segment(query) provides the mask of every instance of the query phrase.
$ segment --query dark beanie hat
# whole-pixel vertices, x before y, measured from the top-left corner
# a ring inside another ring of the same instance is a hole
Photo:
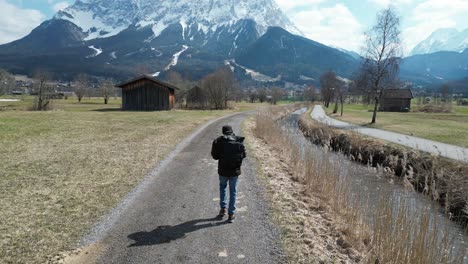
[[[229,135],[233,134],[233,130],[231,126],[227,125],[225,125],[224,127],[223,125],[222,132],[225,135]]]

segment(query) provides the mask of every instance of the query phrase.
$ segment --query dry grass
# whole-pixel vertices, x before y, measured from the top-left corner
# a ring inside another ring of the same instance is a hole
[[[338,172],[327,160],[308,159],[316,155],[309,150],[301,151],[289,135],[279,128],[275,121],[291,112],[293,108],[275,107],[258,114],[254,124],[247,125],[247,132],[250,151],[254,153],[262,169],[259,175],[264,175],[269,191],[275,212],[275,217],[282,229],[282,239],[291,263],[326,263],[357,262],[361,259],[366,248],[365,241],[370,239],[358,215],[344,208],[352,203],[344,195],[339,198],[336,180],[339,181]],[[330,199],[331,196],[336,196],[336,200]],[[363,228],[353,228],[359,225]],[[342,216],[348,214],[347,219]]]
[[[333,107],[327,108],[323,108],[331,117],[358,125],[381,129],[428,139],[468,148],[468,121],[467,106],[453,106],[454,112],[450,113],[439,113],[413,112],[407,113],[385,112],[379,112],[377,115],[377,124],[369,124],[372,117],[371,106],[350,104],[346,104],[343,117],[331,114]],[[445,106],[434,106],[435,108],[444,107]],[[427,111],[433,111],[428,108]],[[417,105],[412,108],[417,108]]]
[[[453,105],[451,104],[442,104],[438,105],[434,104],[428,104],[424,105],[418,105],[415,110],[415,112],[435,113],[452,113],[453,111]]]
[[[453,220],[466,224],[468,223],[468,165],[464,163],[451,160],[446,158],[430,155],[394,144],[389,144],[383,141],[363,136],[351,131],[347,131],[333,128],[315,121],[310,118],[309,113],[301,117],[300,124],[301,129],[306,137],[310,138],[313,143],[335,151],[340,152],[350,157],[350,159],[394,174],[416,190],[421,192],[429,196],[434,200],[440,202],[445,209],[446,214],[450,216]]]
[[[117,109],[101,110],[110,107],[115,109],[118,105],[101,105],[94,101],[81,104],[66,104],[62,100],[58,106],[63,110],[43,112],[13,111],[0,111],[0,209],[0,263],[43,263],[48,256],[73,249],[75,244],[96,221],[119,201],[143,178],[148,171],[172,150],[174,146],[201,124],[213,118],[232,113],[234,111],[185,111],[155,112],[122,112]],[[243,110],[251,109],[255,107],[247,104],[239,106]]]
[[[336,261],[346,256],[346,260],[368,263],[428,263],[462,263],[463,252],[452,252],[452,245],[447,236],[443,235],[435,228],[430,227],[434,220],[431,215],[426,215],[414,217],[405,206],[396,207],[393,201],[387,197],[381,197],[379,209],[375,213],[375,218],[369,216],[368,208],[360,206],[361,202],[351,196],[347,185],[339,175],[339,166],[296,141],[293,132],[283,130],[276,122],[278,110],[261,112],[256,118],[255,135],[262,140],[264,145],[272,152],[271,156],[275,157],[280,160],[283,167],[292,182],[300,182],[301,186],[295,185],[296,189],[274,189],[274,204],[281,206],[277,211],[283,212],[279,218],[285,232],[285,246],[293,263],[314,263],[326,261]],[[335,233],[329,233],[330,229],[316,230],[302,228],[301,226],[308,227],[308,220],[293,221],[299,215],[315,214],[317,211],[322,219],[330,220],[327,226],[334,226]],[[334,234],[336,239],[335,247],[327,241],[318,239],[307,242],[311,235],[330,238],[329,234]],[[269,182],[277,181],[277,173],[272,175],[267,174]],[[279,186],[285,186],[284,176],[281,177]],[[283,194],[284,191],[292,191],[293,195]],[[321,250],[325,246],[329,251]],[[288,201],[281,204],[281,200]]]

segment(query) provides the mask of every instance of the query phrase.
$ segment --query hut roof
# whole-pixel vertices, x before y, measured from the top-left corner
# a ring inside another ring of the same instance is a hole
[[[126,86],[137,81],[139,81],[145,79],[146,79],[157,84],[162,85],[171,89],[175,90],[179,90],[180,89],[176,87],[169,84],[156,79],[153,76],[149,75],[143,75],[136,78],[132,79],[120,84],[119,84],[115,86],[119,88],[123,88]]]
[[[411,89],[387,89],[383,91],[383,98],[392,99],[413,99],[414,97],[412,92]]]

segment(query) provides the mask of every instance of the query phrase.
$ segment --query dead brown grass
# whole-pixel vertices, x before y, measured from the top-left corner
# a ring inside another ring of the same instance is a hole
[[[271,111],[265,110],[258,115],[251,132],[260,139],[259,143],[252,139],[259,148],[253,151],[259,157],[264,172],[270,185],[273,204],[276,209],[279,222],[284,231],[283,237],[286,249],[293,263],[320,263],[342,261],[373,263],[428,263],[462,263],[463,252],[452,252],[452,245],[447,236],[443,235],[436,229],[430,227],[430,223],[435,220],[428,214],[414,218],[405,206],[396,207],[391,200],[386,197],[379,198],[381,205],[377,209],[375,221],[368,216],[367,209],[358,205],[362,204],[351,197],[346,183],[339,179],[337,164],[333,164],[328,159],[318,156],[310,149],[297,144],[289,132],[282,130],[276,121],[280,115],[276,114],[279,110]],[[312,224],[323,228],[316,229],[306,228]],[[322,130],[324,136],[331,131]]]
[[[213,118],[232,113],[232,111],[189,111],[145,112],[93,111],[106,106],[93,104],[83,105],[78,109],[40,112],[14,111],[0,111],[0,263],[44,263],[48,257],[74,249],[78,241],[96,221],[118,202],[141,181],[148,171],[159,162],[185,137],[201,124]]]
[[[261,169],[260,174],[265,176],[275,213],[275,217],[282,228],[282,239],[291,263],[324,263],[359,262],[363,256],[362,252],[366,251],[365,241],[370,241],[370,235],[366,232],[359,215],[347,210],[343,210],[343,206],[349,206],[352,202],[342,196],[336,200],[330,198],[336,195],[339,189],[335,188],[338,178],[336,169],[324,160],[311,160],[305,165],[304,159],[313,154],[309,151],[300,155],[295,143],[277,127],[275,120],[284,117],[297,107],[275,108],[263,112],[256,117],[255,124],[252,120],[246,127],[250,150],[258,160]],[[349,213],[347,219],[342,216]]]
[[[450,102],[450,104],[432,104],[420,105],[416,107],[415,112],[435,113],[452,113],[453,111],[453,106]]]
[[[429,196],[434,200],[440,202],[445,209],[446,214],[455,221],[459,222],[463,225],[468,224],[468,164],[451,160],[446,158],[431,155],[418,151],[393,144],[389,144],[383,141],[363,136],[351,131],[346,131],[332,128],[326,125],[316,122],[310,118],[308,113],[301,117],[300,123],[300,127],[306,137],[310,138],[313,143],[334,151],[340,152],[350,157],[350,159],[363,164],[378,168],[402,178],[407,185]]]

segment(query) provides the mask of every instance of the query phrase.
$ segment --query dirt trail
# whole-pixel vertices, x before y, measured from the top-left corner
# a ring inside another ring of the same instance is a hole
[[[240,126],[248,115],[244,113],[235,115],[213,122],[192,136],[191,140],[179,146],[175,153],[151,173],[150,177],[113,212],[101,223],[97,225],[92,236],[87,239],[87,245],[98,244],[100,249],[95,259],[97,263],[277,263],[284,262],[284,257],[280,246],[278,230],[270,223],[267,206],[264,201],[263,188],[257,181],[253,160],[247,158],[243,167],[243,174],[240,179],[238,193],[238,212],[235,224],[227,224],[225,220],[219,221],[215,217],[219,209],[217,164],[210,156],[211,144],[213,139],[220,135],[222,125],[228,124],[232,125],[236,134],[240,134]]]

